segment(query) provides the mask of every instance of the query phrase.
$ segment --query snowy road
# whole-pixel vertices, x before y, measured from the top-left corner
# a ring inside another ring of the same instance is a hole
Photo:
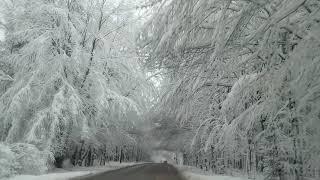
[[[147,163],[145,164],[141,164],[127,167],[111,171],[99,173],[97,174],[74,178],[71,180],[146,180],[185,180],[175,167],[169,164],[151,163]]]

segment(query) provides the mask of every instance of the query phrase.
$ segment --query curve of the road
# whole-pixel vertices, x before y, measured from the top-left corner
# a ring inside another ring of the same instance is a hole
[[[183,177],[175,167],[169,164],[161,163],[144,163],[146,164],[141,164],[118,169],[116,170],[108,171],[95,174],[92,174],[80,177],[74,178],[71,180],[184,180],[184,178]]]

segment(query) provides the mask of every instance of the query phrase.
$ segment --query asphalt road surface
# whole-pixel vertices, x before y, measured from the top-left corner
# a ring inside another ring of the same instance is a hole
[[[74,178],[71,180],[185,180],[179,172],[175,167],[169,164],[161,163],[147,163],[145,164],[141,164],[127,167],[111,171],[104,172],[96,174],[88,175],[80,177]]]

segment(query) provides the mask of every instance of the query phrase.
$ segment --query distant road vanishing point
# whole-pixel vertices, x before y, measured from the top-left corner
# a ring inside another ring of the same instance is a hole
[[[146,164],[141,164],[127,167],[111,171],[103,172],[97,174],[93,174],[75,178],[71,179],[73,180],[185,180],[183,177],[176,168],[172,165],[164,163],[144,163]]]

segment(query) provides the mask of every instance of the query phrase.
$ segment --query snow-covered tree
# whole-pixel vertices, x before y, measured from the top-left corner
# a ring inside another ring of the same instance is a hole
[[[77,158],[73,161],[82,161],[78,165],[83,165],[86,158],[86,165],[91,165],[93,159],[89,154],[99,149],[106,149],[107,145],[113,145],[122,137],[122,145],[128,144],[137,147],[141,146],[135,142],[138,137],[129,133],[129,129],[133,129],[143,120],[142,116],[149,106],[152,94],[152,85],[147,81],[145,73],[141,67],[134,43],[134,36],[132,36],[139,25],[139,20],[134,11],[135,4],[130,1],[122,1],[116,2],[104,0],[89,1],[83,0],[16,0],[12,1],[5,1],[3,16],[6,29],[5,48],[1,55],[0,68],[1,72],[0,115],[0,139],[8,143],[23,142],[33,144],[41,150],[53,153],[58,167],[65,158]]]
[[[205,164],[217,172],[223,169],[238,168],[252,175],[257,171],[265,173],[267,177],[279,177],[283,179],[300,179],[307,176],[318,177],[319,149],[319,142],[314,138],[319,136],[317,130],[319,118],[315,116],[319,111],[316,104],[320,102],[316,96],[318,92],[316,79],[320,78],[317,71],[319,55],[317,50],[319,41],[319,2],[314,0],[272,0],[268,1],[196,0],[184,1],[158,1],[153,6],[156,11],[153,16],[146,24],[138,39],[140,45],[148,56],[145,62],[145,66],[152,70],[163,72],[164,83],[162,87],[163,95],[155,111],[155,117],[163,117],[163,123],[167,123],[165,118],[169,117],[173,124],[179,124],[181,129],[188,128],[194,135],[193,141],[189,141],[200,155],[193,154],[197,166]],[[311,150],[314,154],[310,155]]]

